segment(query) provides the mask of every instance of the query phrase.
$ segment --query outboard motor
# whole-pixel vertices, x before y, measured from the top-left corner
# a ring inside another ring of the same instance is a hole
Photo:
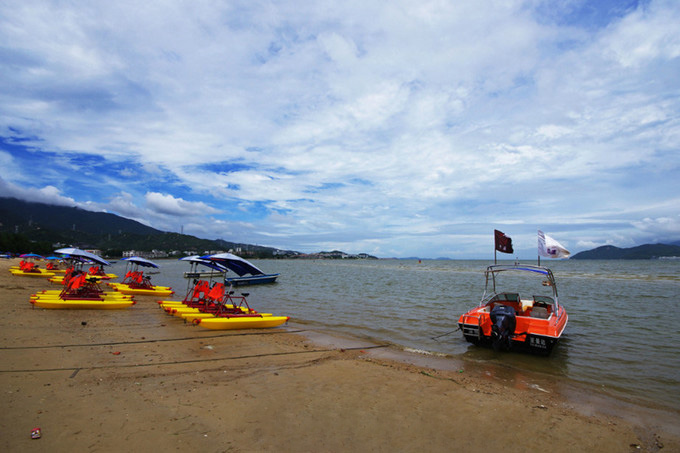
[[[516,325],[516,312],[514,308],[506,305],[495,305],[489,314],[492,322],[492,342],[494,350],[497,351],[500,349],[510,349],[510,336],[514,333]]]

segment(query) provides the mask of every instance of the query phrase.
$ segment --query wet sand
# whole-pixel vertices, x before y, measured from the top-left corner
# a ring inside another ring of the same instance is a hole
[[[292,323],[284,328],[242,331],[213,331],[190,325],[159,310],[154,297],[135,297],[137,305],[125,310],[34,310],[28,301],[31,293],[54,286],[43,279],[12,276],[6,269],[17,261],[0,261],[0,363],[1,414],[0,419],[0,448],[4,451],[173,451],[240,452],[265,451],[326,452],[359,451],[532,451],[575,452],[680,451],[680,436],[668,426],[678,425],[672,418],[664,425],[637,406],[612,406],[597,394],[514,372],[493,373],[470,364],[409,354],[354,339],[339,339]],[[41,427],[42,438],[31,440],[31,429]]]

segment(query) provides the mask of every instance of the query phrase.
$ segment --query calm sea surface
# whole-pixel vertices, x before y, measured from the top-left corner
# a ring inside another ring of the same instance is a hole
[[[680,409],[680,260],[609,261],[573,260],[543,262],[555,275],[560,300],[569,315],[569,322],[561,341],[549,357],[537,357],[524,354],[502,353],[470,345],[464,340],[460,331],[441,336],[456,329],[459,315],[479,303],[484,289],[484,272],[488,261],[416,260],[253,260],[254,264],[268,273],[281,273],[276,284],[238,288],[243,292],[250,292],[249,304],[258,311],[290,316],[293,322],[324,330],[396,345],[405,348],[452,356],[458,359],[488,363],[565,378],[603,389],[613,395],[645,400],[674,409]],[[172,286],[177,293],[175,298],[182,299],[188,282],[181,275],[190,268],[186,261],[160,260],[160,273],[151,276],[154,284]],[[124,261],[112,266],[111,271],[122,273]]]

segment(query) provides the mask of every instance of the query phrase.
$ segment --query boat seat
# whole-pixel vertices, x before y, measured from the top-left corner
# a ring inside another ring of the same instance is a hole
[[[531,309],[530,317],[534,318],[543,319],[548,319],[549,315],[548,311],[545,307],[535,306]]]
[[[527,300],[523,299],[521,300],[520,301],[520,311],[524,312],[528,312],[533,306],[534,302],[533,300]]]

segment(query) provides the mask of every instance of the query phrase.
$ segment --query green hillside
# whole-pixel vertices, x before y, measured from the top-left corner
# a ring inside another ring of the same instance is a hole
[[[83,209],[22,201],[14,198],[0,198],[0,251],[18,253],[32,252],[42,254],[50,254],[56,247],[67,246],[98,249],[108,256],[120,256],[124,250],[150,251],[158,250],[170,253],[174,251],[195,251],[199,253],[212,250],[226,250],[240,248],[250,257],[271,257],[278,251],[274,248],[226,241],[201,239],[194,236],[161,231],[111,213],[87,211]]]

